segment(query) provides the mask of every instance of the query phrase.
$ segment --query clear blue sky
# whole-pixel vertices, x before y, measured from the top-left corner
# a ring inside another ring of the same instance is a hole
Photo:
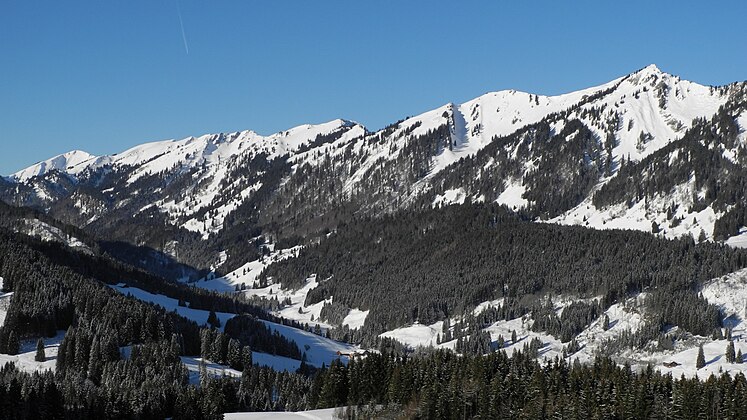
[[[202,0],[58,1],[3,0],[0,4],[0,173],[8,174],[50,156],[77,148],[96,154],[114,153],[143,142],[216,132],[250,129],[267,134],[304,123],[317,123],[340,117],[355,120],[373,129],[451,101],[464,101],[491,90],[515,89],[544,94],[556,94],[602,83],[654,62],[663,70],[700,83],[718,85],[747,79],[747,1],[714,2],[612,1],[561,2],[455,1],[206,1]],[[180,25],[180,9],[186,43]]]

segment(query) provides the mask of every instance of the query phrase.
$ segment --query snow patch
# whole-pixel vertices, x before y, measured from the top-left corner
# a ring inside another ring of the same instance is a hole
[[[363,327],[366,318],[371,310],[362,311],[356,308],[353,309],[351,309],[347,316],[343,319],[342,324],[343,326],[346,325],[351,329],[357,329]]]
[[[528,204],[528,200],[524,199],[523,195],[525,191],[525,186],[518,183],[510,183],[499,196],[496,201],[498,204],[502,204],[514,209],[518,209],[526,207]]]
[[[443,195],[437,195],[432,204],[434,207],[442,205],[461,204],[465,203],[466,196],[465,192],[463,188],[458,188],[456,189],[452,189],[445,191]]]

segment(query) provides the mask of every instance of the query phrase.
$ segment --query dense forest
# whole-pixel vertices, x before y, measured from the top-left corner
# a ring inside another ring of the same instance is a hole
[[[351,308],[371,311],[362,332],[357,332],[359,340],[370,340],[381,332],[418,321],[427,324],[450,317],[459,317],[481,302],[505,297],[498,319],[519,317],[531,311],[540,314],[544,295],[603,296],[601,310],[633,294],[648,290],[652,296],[651,309],[660,315],[660,325],[680,325],[697,334],[709,335],[721,322],[717,308],[698,300],[699,283],[747,266],[747,253],[712,243],[695,244],[692,238],[665,240],[641,232],[612,230],[606,231],[528,222],[504,207],[489,205],[473,204],[416,212],[401,212],[382,218],[360,218],[343,225],[332,235],[318,244],[303,249],[298,257],[273,264],[262,274],[291,287],[298,286],[312,273],[325,280],[307,295],[306,305],[312,304],[333,296],[335,304],[325,313],[330,320],[339,319]],[[684,303],[672,310],[672,302]],[[587,317],[579,311],[579,320]]]
[[[733,419],[747,417],[747,380],[742,374],[713,376],[705,380],[677,378],[655,372],[650,368],[637,374],[602,357],[590,365],[570,364],[560,358],[541,365],[529,353],[519,351],[509,358],[503,351],[484,356],[459,356],[445,350],[408,356],[373,353],[347,363],[337,362],[309,376],[298,373],[279,373],[255,366],[244,369],[240,378],[211,378],[203,373],[199,386],[186,385],[186,374],[178,359],[178,344],[174,340],[143,345],[127,359],[107,362],[100,378],[85,379],[85,370],[28,374],[18,371],[12,363],[0,369],[0,419],[162,418],[170,415],[175,419],[220,419],[223,412],[242,410],[295,410],[347,406],[337,412],[344,418],[383,418],[462,419],[466,418],[569,419],[650,418],[671,419]]]

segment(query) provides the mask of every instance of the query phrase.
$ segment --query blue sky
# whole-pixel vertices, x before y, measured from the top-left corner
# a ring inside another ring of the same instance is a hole
[[[403,117],[425,111],[451,101],[465,101],[488,91],[514,89],[543,94],[557,94],[605,82],[652,63],[683,78],[714,86],[747,79],[747,2],[586,1],[568,2],[448,1],[208,1],[186,0],[110,1],[44,1],[4,0],[0,4],[0,173],[8,174],[42,159],[77,148],[96,154],[114,153],[143,142],[216,132],[250,129],[267,134],[305,123],[317,123],[337,118],[353,119],[374,130]]]

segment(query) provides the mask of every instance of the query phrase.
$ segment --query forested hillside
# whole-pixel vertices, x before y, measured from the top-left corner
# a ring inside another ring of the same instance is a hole
[[[225,409],[224,391],[233,402],[231,406],[245,409],[267,409],[268,398],[260,390],[282,386],[288,393],[305,386],[306,380],[251,365],[252,350],[300,358],[301,353],[296,344],[272,332],[262,322],[246,322],[225,333],[212,331],[174,313],[114,291],[107,283],[122,282],[180,297],[189,307],[249,313],[271,318],[262,310],[228,297],[170,283],[102,257],[76,253],[56,243],[46,243],[2,230],[0,234],[0,274],[5,292],[14,292],[0,334],[0,353],[18,354],[20,341],[54,336],[59,330],[66,331],[56,358],[56,376],[17,374],[11,365],[3,368],[5,398],[14,395],[22,385],[24,395],[4,402],[14,406],[13,418],[36,418],[43,413],[54,418],[160,418],[176,415],[181,418],[219,418]],[[180,356],[202,356],[244,371],[248,381],[255,381],[252,390],[239,391],[231,381],[214,381],[204,374],[202,387],[191,386]],[[289,397],[281,402],[269,402],[280,408],[305,407],[293,405]],[[265,375],[261,384],[257,383],[257,375]],[[242,342],[250,342],[252,347],[242,347]],[[230,390],[220,391],[226,385]]]
[[[325,280],[307,295],[307,306],[330,297],[344,315],[351,307],[371,311],[366,320],[365,329],[370,338],[384,331],[415,322],[426,324],[467,313],[479,303],[500,298],[505,298],[498,312],[500,319],[516,318],[540,307],[545,295],[568,295],[584,298],[601,296],[601,309],[644,291],[656,296],[661,305],[651,309],[656,312],[676,301],[680,309],[675,313],[662,314],[660,325],[680,325],[695,333],[707,335],[720,326],[718,310],[697,298],[699,283],[747,266],[747,253],[712,243],[695,244],[691,238],[664,240],[638,231],[601,230],[527,222],[504,207],[477,204],[446,207],[419,212],[401,212],[381,218],[361,218],[345,224],[317,245],[304,248],[297,258],[288,259],[269,266],[263,275],[290,287],[297,286],[312,273]]]

